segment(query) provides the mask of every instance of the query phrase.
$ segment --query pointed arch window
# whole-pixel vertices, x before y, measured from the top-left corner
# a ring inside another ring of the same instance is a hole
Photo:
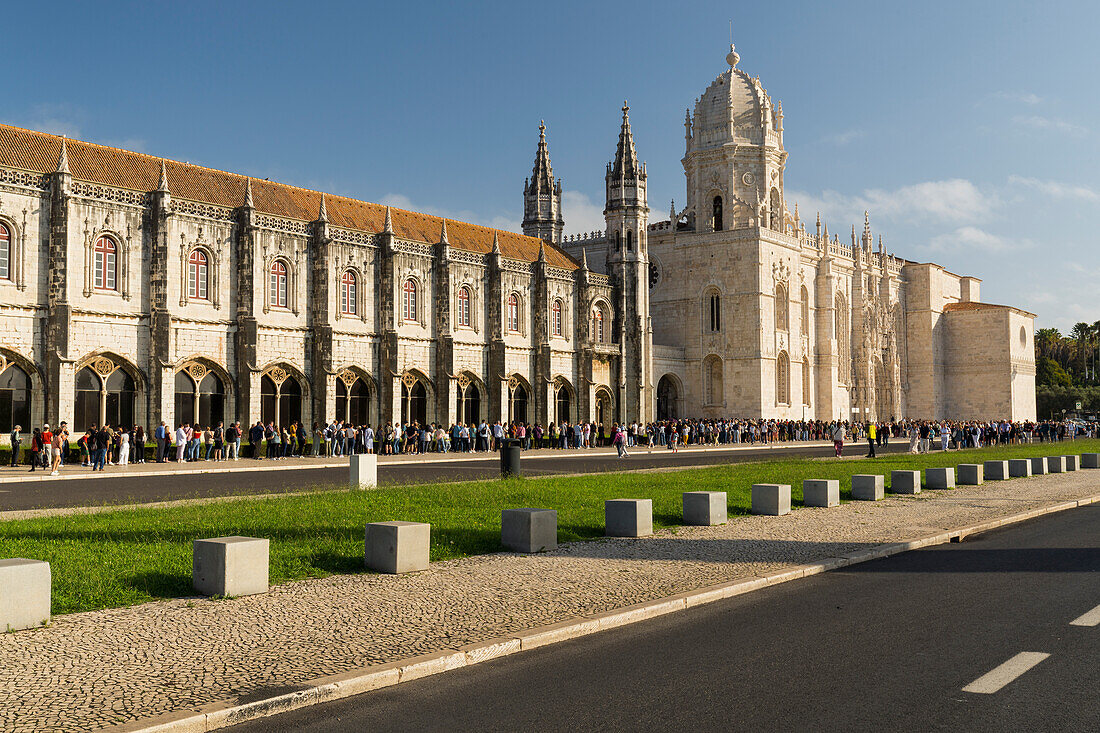
[[[286,263],[282,260],[277,260],[271,264],[269,273],[270,277],[269,290],[269,303],[271,307],[286,308],[288,301],[288,268]]]
[[[632,230],[628,230],[626,233],[626,248],[628,252],[634,251],[634,234]]]
[[[357,278],[355,273],[350,270],[346,270],[342,275],[341,280],[341,313],[345,315],[357,315]]]
[[[12,238],[9,228],[0,222],[0,279],[7,280],[13,280],[11,264],[12,262],[11,251]]]
[[[723,223],[723,202],[721,196],[714,196],[712,203],[712,225],[714,231],[720,231],[724,228]]]
[[[776,371],[776,399],[779,404],[790,405],[790,362],[789,357],[785,351],[781,351],[777,360]]]
[[[471,293],[469,287],[463,286],[458,290],[457,304],[457,325],[465,327],[470,327],[471,323]]]
[[[803,336],[809,336],[810,320],[810,314],[809,295],[806,287],[802,285],[801,292],[801,332]]]
[[[782,283],[778,283],[775,288],[775,329],[785,331],[789,330],[789,300],[787,288]]]
[[[93,281],[95,289],[113,291],[117,290],[117,245],[110,237],[99,237],[96,242],[94,248],[94,272]]]
[[[509,295],[507,303],[507,327],[510,332],[517,332],[520,330],[519,319],[519,297],[514,293]]]
[[[707,323],[708,331],[712,333],[717,333],[721,331],[721,295],[717,292],[711,291],[706,298],[707,316]]]
[[[189,299],[208,300],[209,259],[205,251],[196,248],[191,253],[188,259],[188,295]]]
[[[418,320],[418,290],[417,283],[411,277],[405,280],[403,287],[403,319],[408,322],[414,322]]]
[[[596,343],[606,343],[606,333],[605,314],[602,306],[596,306],[593,311],[593,338]]]
[[[562,302],[559,298],[553,302],[551,320],[552,336],[563,336],[563,325]]]

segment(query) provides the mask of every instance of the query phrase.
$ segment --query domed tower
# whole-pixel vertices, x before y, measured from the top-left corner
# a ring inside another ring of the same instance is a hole
[[[629,108],[624,100],[622,123],[615,158],[607,165],[605,217],[606,226],[608,271],[616,288],[619,337],[622,353],[622,401],[619,419],[648,421],[652,419],[652,387],[650,383],[652,334],[650,326],[649,287],[647,176],[645,164],[638,161],[628,114]]]
[[[682,161],[687,181],[687,200],[689,221],[698,233],[737,228],[754,224],[782,231],[786,214],[783,183],[786,154],[783,147],[782,107],[774,105],[757,78],[751,78],[737,66],[740,59],[732,43],[726,60],[730,68],[718,76],[696,102],[694,112],[688,111],[685,119],[686,151]]]
[[[564,224],[561,205],[562,193],[561,182],[554,179],[546,141],[544,121],[539,123],[540,136],[531,179],[525,180],[524,197],[524,218],[522,224],[522,231],[526,235],[535,237],[561,245]]]

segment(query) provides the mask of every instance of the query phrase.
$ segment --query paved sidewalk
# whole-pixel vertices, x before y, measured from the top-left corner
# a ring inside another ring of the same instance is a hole
[[[1100,471],[1083,471],[897,497],[874,503],[854,502],[833,509],[799,509],[784,517],[737,517],[724,527],[679,527],[649,538],[604,540],[566,544],[555,552],[525,557],[506,553],[433,564],[428,571],[406,576],[356,575],[290,583],[263,595],[230,600],[176,600],[54,618],[51,627],[0,636],[0,725],[6,730],[87,730],[230,699],[249,701],[292,690],[311,679],[490,639],[529,628],[664,597],[709,584],[766,573],[891,542],[902,541],[1096,494],[1100,487]]]
[[[94,472],[78,463],[61,467],[59,475],[54,477],[47,471],[0,465],[0,484],[81,479],[106,479],[124,476],[177,476],[193,474],[234,473],[265,471],[287,471],[347,467],[348,457],[318,458],[307,456],[276,460],[244,458],[236,461],[208,461],[129,464],[125,466],[108,466],[105,470]],[[680,453],[672,454],[666,447],[654,447],[653,452],[669,456],[688,456],[703,453],[722,453],[746,451],[773,450],[779,453],[813,447],[832,446],[830,441],[790,441],[765,444],[748,444],[693,446],[680,449]],[[499,453],[494,452],[450,453],[383,455],[378,456],[380,466],[413,463],[438,463],[450,461],[473,461],[496,462],[500,460]],[[535,449],[522,452],[524,458],[571,458],[615,455],[617,450],[613,446],[588,449]],[[631,453],[646,454],[650,448],[643,446],[630,448]]]

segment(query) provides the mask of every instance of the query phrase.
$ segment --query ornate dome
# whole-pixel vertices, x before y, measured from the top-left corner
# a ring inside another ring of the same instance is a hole
[[[768,132],[775,132],[775,126],[772,102],[756,77],[752,78],[736,66],[740,59],[732,44],[726,58],[729,68],[717,77],[696,102],[693,116],[689,120],[691,143],[689,148],[695,150],[718,147],[730,142],[740,144],[763,145]]]

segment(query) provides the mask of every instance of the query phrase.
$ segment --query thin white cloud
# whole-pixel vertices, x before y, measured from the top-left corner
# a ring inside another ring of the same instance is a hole
[[[962,226],[951,232],[938,235],[932,238],[924,248],[930,251],[959,253],[974,252],[992,253],[1001,252],[1015,248],[1015,246],[1002,237],[973,226]]]
[[[477,224],[513,232],[521,232],[521,224],[519,220],[504,216],[487,216],[468,210],[450,210],[429,205],[425,206],[416,204],[406,195],[395,193],[387,193],[379,202],[380,204],[469,223]]]
[[[834,134],[826,135],[822,138],[822,142],[836,146],[845,146],[856,140],[861,139],[866,136],[866,132],[861,129],[850,129]]]
[[[864,210],[870,212],[872,220],[909,221],[923,223],[952,223],[985,219],[1001,202],[995,194],[983,191],[970,181],[963,179],[922,182],[890,190],[880,189],[869,189],[858,195],[846,195],[829,189],[818,195],[790,190],[786,193],[789,202],[797,201],[804,217],[809,220],[815,211],[820,211],[827,222],[833,223],[832,231],[838,231],[853,223],[862,223]]]
[[[1034,106],[1043,102],[1042,98],[1033,93],[1020,92],[998,91],[989,96],[994,99],[1022,104],[1030,106]]]
[[[585,193],[568,190],[563,193],[562,207],[566,233],[579,233],[602,230],[606,227],[602,205],[595,204]]]
[[[1016,175],[1011,175],[1008,180],[1009,184],[1026,187],[1038,191],[1054,199],[1066,199],[1090,202],[1100,202],[1100,192],[1090,187],[1049,180],[1043,180],[1035,178]]]
[[[1017,125],[1042,130],[1048,130],[1078,136],[1083,136],[1089,132],[1088,128],[1064,120],[1037,115],[1026,116],[1018,115],[1013,118],[1013,123]]]

